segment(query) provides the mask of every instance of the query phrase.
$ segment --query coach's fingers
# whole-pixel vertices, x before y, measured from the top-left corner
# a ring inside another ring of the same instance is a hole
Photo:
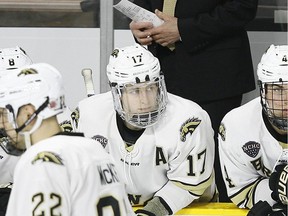
[[[150,31],[149,31],[153,26],[151,22],[136,22],[132,21],[129,25],[132,33],[139,43],[143,45],[149,45],[151,44],[153,39],[150,37],[151,35]]]
[[[153,40],[152,37],[148,36],[145,38],[140,38],[142,39],[138,38],[140,39],[136,38],[138,42],[142,45],[151,45]]]
[[[150,22],[139,22],[131,21],[129,25],[131,31],[137,30],[142,31],[143,31],[153,28],[153,24]]]

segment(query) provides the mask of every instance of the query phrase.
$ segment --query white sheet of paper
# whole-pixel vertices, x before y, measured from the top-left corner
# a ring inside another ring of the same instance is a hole
[[[128,17],[134,21],[139,22],[144,21],[148,22],[152,22],[154,27],[160,26],[164,21],[159,18],[153,13],[127,0],[121,0],[120,2],[113,6],[113,7],[121,12]]]

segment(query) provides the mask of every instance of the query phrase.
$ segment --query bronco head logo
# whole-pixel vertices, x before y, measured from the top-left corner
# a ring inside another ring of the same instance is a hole
[[[29,69],[25,69],[21,70],[19,74],[17,75],[18,77],[22,75],[26,76],[27,75],[34,74],[38,74],[37,70],[36,70],[32,68],[27,68]]]
[[[114,49],[111,55],[112,56],[116,58],[118,57],[119,49]]]
[[[73,130],[72,124],[70,120],[64,120],[63,122],[59,123],[60,127],[61,127],[62,131],[67,132],[72,132]]]
[[[32,164],[36,163],[36,161],[49,162],[51,162],[59,165],[63,165],[62,159],[59,156],[52,152],[42,152],[38,153],[36,157],[33,159]]]
[[[180,140],[183,142],[187,141],[186,140],[186,135],[190,133],[191,135],[200,123],[202,121],[198,119],[193,117],[194,118],[190,118],[184,122],[181,126],[180,131]]]

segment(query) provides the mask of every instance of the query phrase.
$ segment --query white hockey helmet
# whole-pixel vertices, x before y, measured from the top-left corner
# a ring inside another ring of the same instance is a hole
[[[261,103],[263,107],[264,112],[267,116],[270,122],[276,127],[281,130],[288,131],[288,120],[286,115],[282,115],[281,117],[275,115],[275,111],[281,111],[278,107],[277,109],[273,107],[273,99],[275,102],[276,98],[273,95],[271,100],[270,98],[270,104],[268,103],[267,94],[267,86],[268,84],[272,86],[272,89],[278,85],[284,86],[283,93],[281,93],[281,98],[276,100],[282,100],[283,106],[288,106],[288,101],[287,95],[285,97],[285,91],[287,93],[288,89],[288,45],[280,45],[276,46],[272,44],[266,51],[263,55],[259,64],[258,63],[257,71],[258,81],[260,89]],[[288,109],[282,106],[282,110]]]
[[[16,47],[0,49],[0,76],[3,72],[3,71],[15,69],[19,68],[23,66],[32,64],[32,61],[23,49],[18,46],[16,46]]]
[[[38,128],[43,120],[63,112],[65,106],[64,95],[64,91],[62,83],[62,77],[58,70],[49,64],[43,63],[38,63],[12,70],[4,76],[0,78],[0,108],[6,109],[9,114],[9,119],[17,133],[20,133],[31,121],[37,117],[36,123],[29,132],[30,135]],[[34,105],[36,112],[22,125],[17,125],[16,118],[20,107],[29,104]],[[6,146],[3,147],[3,142],[1,142],[2,147],[5,150],[10,149]],[[2,138],[6,135],[2,133]],[[6,144],[9,144],[7,140]]]
[[[155,124],[166,109],[167,101],[167,92],[163,75],[161,74],[159,60],[150,52],[145,48],[138,44],[133,44],[135,45],[115,49],[110,56],[109,63],[107,66],[107,73],[114,101],[114,107],[122,119],[124,120],[133,126],[139,128],[145,128]],[[157,108],[153,111],[142,113],[132,113],[126,110],[124,110],[122,102],[122,94],[127,85],[136,85],[141,83],[154,83],[158,86],[157,104]]]

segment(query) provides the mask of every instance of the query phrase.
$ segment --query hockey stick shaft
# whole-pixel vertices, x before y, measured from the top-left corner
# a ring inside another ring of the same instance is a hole
[[[89,97],[95,95],[94,84],[93,85],[92,70],[89,68],[86,68],[82,69],[81,73],[83,77],[86,90],[87,97]]]

